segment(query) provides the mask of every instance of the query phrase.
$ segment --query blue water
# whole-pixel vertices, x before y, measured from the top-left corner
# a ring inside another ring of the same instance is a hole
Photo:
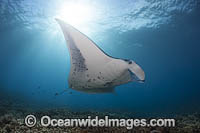
[[[115,94],[87,94],[75,91],[70,89],[61,95],[55,96],[55,93],[61,92],[68,87],[67,81],[70,67],[69,53],[61,30],[55,19],[57,13],[64,0],[55,1],[51,0],[45,1],[37,0],[33,1],[29,0],[0,0],[0,98],[1,102],[8,101],[22,105],[26,108],[66,107],[74,109],[85,110],[103,110],[120,111],[125,112],[129,111],[142,114],[186,112],[197,112],[200,108],[200,77],[200,57],[200,2],[196,0],[130,0],[126,1],[114,0],[109,1],[103,0],[92,1],[88,0],[74,2],[88,5],[93,7],[93,17],[88,22],[81,25],[73,25],[78,29],[90,37],[100,47],[107,53],[114,57],[131,59],[135,61],[144,69],[146,76],[146,82],[142,84],[134,82],[116,87]],[[66,2],[73,2],[69,0]]]

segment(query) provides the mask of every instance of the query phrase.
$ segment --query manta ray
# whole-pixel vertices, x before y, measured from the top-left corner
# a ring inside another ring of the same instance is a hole
[[[79,91],[90,93],[110,93],[114,92],[114,87],[131,82],[144,82],[145,78],[144,72],[139,65],[132,60],[117,58],[111,56],[107,54],[100,48],[90,39],[85,35],[75,28],[69,24],[60,19],[56,19],[62,30],[70,55],[70,73],[68,78],[68,82],[69,88]]]

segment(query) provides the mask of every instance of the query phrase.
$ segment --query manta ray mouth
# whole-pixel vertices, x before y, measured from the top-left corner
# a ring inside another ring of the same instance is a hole
[[[144,83],[146,81],[144,80],[138,80],[139,83]]]

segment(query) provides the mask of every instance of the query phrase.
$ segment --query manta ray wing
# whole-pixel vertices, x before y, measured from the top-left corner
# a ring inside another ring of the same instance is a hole
[[[108,63],[112,60],[112,57],[108,55],[102,50],[91,40],[85,35],[70,25],[61,20],[57,19],[56,19],[60,26],[63,32],[70,54],[70,61],[71,65],[69,79],[68,78],[69,86],[70,88],[74,88],[71,86],[76,86],[77,90],[79,88],[84,89],[92,87],[92,86],[97,88],[101,87],[104,81],[96,79],[95,81],[96,74],[99,71],[103,68],[102,64],[104,64],[104,65]],[[84,82],[89,82],[90,86],[89,86]]]
[[[85,64],[87,64],[87,67],[91,68],[99,69],[97,68],[102,66],[101,65],[110,61],[112,57],[111,57],[108,55],[102,50],[90,39],[85,35],[70,25],[61,20],[57,19],[56,19],[60,25],[67,43],[67,45],[69,49],[71,57],[71,61],[76,60],[77,60],[77,57],[79,61],[77,61],[82,63],[85,61]],[[84,67],[84,65],[82,64],[83,66],[81,67]],[[72,61],[71,63],[73,63]]]

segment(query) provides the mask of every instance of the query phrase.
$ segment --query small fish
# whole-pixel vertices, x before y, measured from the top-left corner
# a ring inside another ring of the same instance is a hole
[[[62,94],[68,90],[66,89],[63,90],[63,91],[59,93],[57,92],[56,91],[55,96],[61,95]]]

